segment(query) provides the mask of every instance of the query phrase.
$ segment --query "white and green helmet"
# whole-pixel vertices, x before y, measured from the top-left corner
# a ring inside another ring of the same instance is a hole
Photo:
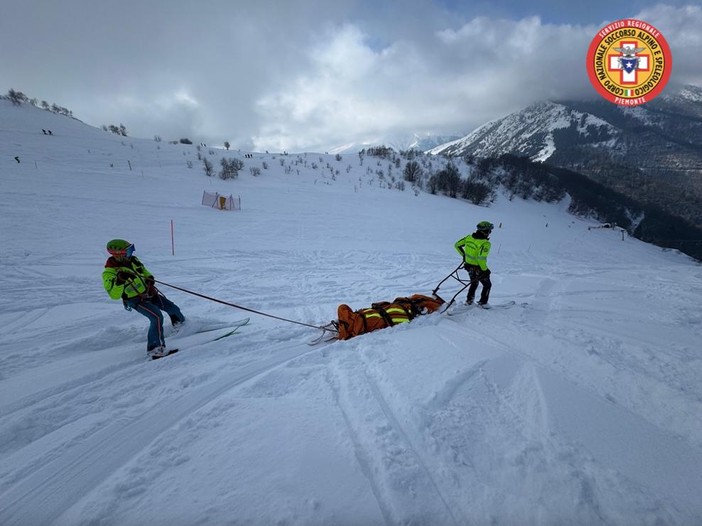
[[[112,239],[107,243],[106,248],[108,252],[113,256],[118,257],[129,257],[133,254],[134,250],[134,245],[126,240],[120,239]]]
[[[488,221],[482,221],[477,224],[477,231],[482,232],[489,233],[494,229],[494,225]]]

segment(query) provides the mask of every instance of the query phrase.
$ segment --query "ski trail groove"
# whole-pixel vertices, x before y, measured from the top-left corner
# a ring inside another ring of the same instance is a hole
[[[39,367],[23,377],[19,378],[12,378],[0,385],[0,419],[44,401],[54,396],[64,394],[102,380],[114,374],[124,374],[143,366],[149,361],[142,354],[137,358],[132,357],[132,350],[136,345],[129,344],[105,349],[95,352],[89,352],[78,358],[66,359],[50,364],[46,369]],[[4,398],[10,398],[17,389],[18,385],[26,384],[29,377],[37,384],[45,385],[46,381],[36,382],[36,378],[40,375],[47,379],[47,374],[45,370],[52,371],[52,375],[49,381],[50,386],[39,389],[20,398],[7,402]],[[55,374],[57,365],[63,362],[67,363],[60,376]],[[199,347],[209,342],[193,342],[191,347]],[[70,364],[74,364],[81,359],[80,367],[67,368]],[[184,334],[180,335],[184,338],[193,337],[200,333]],[[167,334],[168,338],[174,337],[173,333]],[[83,370],[91,371],[87,374],[83,374]],[[52,386],[50,382],[56,382]]]
[[[101,369],[72,380],[33,393],[0,407],[0,419],[32,406],[42,401],[46,401],[51,397],[63,394],[101,380],[110,375],[116,372],[124,372],[127,368],[132,369],[143,365],[145,359],[130,359],[114,363]]]
[[[329,379],[336,401],[348,430],[361,471],[366,476],[386,524],[460,524],[430,470],[427,463],[387,402],[376,382],[366,370],[367,364],[361,363],[362,374],[355,374],[354,368],[347,372],[343,367],[336,367],[334,377]],[[431,506],[416,507],[415,502],[407,496],[415,491],[421,491],[423,503],[432,502]],[[356,404],[360,400],[366,401],[362,408]],[[347,389],[353,396],[347,397],[343,395]],[[434,494],[436,498],[426,498],[426,494]],[[359,396],[352,394],[358,391],[362,392]],[[389,469],[387,461],[395,467]]]
[[[549,417],[549,427],[561,437],[560,441],[577,442],[600,462],[621,473],[635,483],[643,484],[649,470],[656,469],[657,479],[647,482],[651,489],[667,499],[685,507],[698,517],[702,511],[699,498],[695,491],[702,480],[702,454],[696,446],[674,434],[666,427],[649,420],[645,416],[625,406],[615,403],[600,392],[578,382],[515,347],[500,337],[480,334],[482,341],[490,343],[505,353],[531,364],[536,374]],[[637,448],[633,449],[623,446],[616,448],[611,444],[605,448],[591,436],[594,429],[601,429],[602,433],[619,433],[619,428],[637,429]],[[573,412],[576,407],[580,415],[578,420],[569,420],[566,415]],[[457,323],[450,329],[459,333],[467,331]],[[558,398],[557,393],[567,392],[570,396]],[[661,449],[659,444],[668,444],[667,448]],[[598,508],[593,508],[594,513],[598,513]]]
[[[227,391],[251,379],[308,353],[319,351],[319,347],[312,349],[297,346],[283,351],[268,359],[244,367],[233,377],[224,378],[207,385],[196,391],[159,403],[135,419],[122,418],[99,431],[80,444],[19,482],[0,497],[0,524],[7,526],[42,525],[51,523],[93,489],[152,442],[163,432],[190,414]],[[105,451],[104,444],[115,444],[115,448]]]
[[[364,367],[364,373],[375,399],[390,424],[404,441],[408,444],[410,454],[414,457],[421,469],[446,511],[452,523],[457,526],[460,524],[454,515],[452,510],[438,485],[427,464],[414,443],[398,420],[394,413],[383,396],[377,384],[368,374]],[[445,524],[446,522],[437,519],[437,524]]]
[[[368,480],[371,490],[385,522],[388,525],[394,524],[390,507],[386,504],[381,492],[372,467],[372,462],[368,457],[363,447],[361,439],[353,426],[351,418],[341,402],[339,394],[339,387],[327,372],[327,379],[334,397],[334,400],[338,407],[347,429],[354,449],[354,453],[360,467],[361,471]]]
[[[30,313],[25,312],[20,316],[6,325],[4,328],[7,334],[6,341],[13,341],[13,336],[17,337],[16,333],[20,333],[20,337],[24,336],[22,332],[25,328],[36,322],[51,311],[51,307],[42,307]]]

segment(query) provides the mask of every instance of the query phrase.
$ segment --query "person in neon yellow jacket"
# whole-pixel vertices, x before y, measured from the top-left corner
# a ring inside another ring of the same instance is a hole
[[[489,237],[494,227],[493,224],[487,221],[482,221],[478,223],[475,232],[457,241],[454,246],[457,251],[462,255],[464,263],[464,268],[468,271],[470,278],[470,283],[467,295],[466,304],[471,305],[474,300],[479,282],[482,286],[481,294],[478,305],[484,308],[490,308],[488,303],[491,288],[490,271],[487,264],[487,258],[489,254],[491,246]]]
[[[163,311],[169,315],[173,327],[183,323],[185,319],[179,307],[157,290],[154,284],[154,277],[137,257],[133,255],[134,245],[122,239],[113,239],[107,243],[107,250],[110,255],[106,262],[102,276],[104,288],[113,300],[122,300],[126,310],[135,310],[149,319],[150,325],[147,341],[147,354],[154,359],[164,356],[166,352],[163,330]]]

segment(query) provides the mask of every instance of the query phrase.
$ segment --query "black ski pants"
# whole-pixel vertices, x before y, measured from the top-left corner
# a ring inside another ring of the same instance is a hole
[[[481,284],[482,286],[481,294],[479,302],[482,304],[488,303],[491,288],[490,271],[489,269],[484,271],[478,266],[467,265],[465,267],[469,274],[470,278],[470,283],[467,295],[467,301],[471,302],[474,300],[478,285]]]

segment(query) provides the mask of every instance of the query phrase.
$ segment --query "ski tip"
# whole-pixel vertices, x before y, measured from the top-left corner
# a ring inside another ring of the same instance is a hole
[[[519,303],[513,300],[509,300],[501,303],[481,305],[477,302],[469,305],[463,304],[456,304],[450,309],[444,311],[448,316],[461,314],[465,313],[472,308],[476,308],[485,310],[496,309],[507,309],[514,306],[525,307],[529,305],[528,301]]]
[[[180,350],[176,348],[177,349],[172,349],[168,350],[167,354],[166,354],[159,356],[152,355],[151,358],[152,360],[156,360],[169,356],[178,352]]]

